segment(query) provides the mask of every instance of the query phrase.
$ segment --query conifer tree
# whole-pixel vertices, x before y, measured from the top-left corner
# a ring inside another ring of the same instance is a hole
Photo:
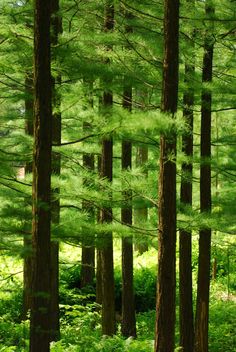
[[[113,255],[113,237],[110,231],[103,232],[103,242],[101,252],[102,286],[102,332],[106,335],[111,335],[115,334],[116,327],[115,320],[115,303],[114,280]],[[111,136],[105,136],[102,141],[101,168],[101,177],[106,179],[112,182],[113,148],[113,141]],[[110,78],[104,81],[106,87],[102,99],[102,109],[108,119],[111,112],[113,101],[113,95],[109,86],[111,82]],[[114,7],[113,0],[107,0],[105,4],[105,14],[104,31],[107,32],[112,31],[114,27]],[[100,211],[100,223],[112,223],[112,206],[105,206]],[[109,65],[109,59],[107,59],[106,64]],[[106,49],[111,51],[111,48]]]
[[[135,309],[134,298],[133,275],[133,240],[132,236],[122,238],[122,320],[121,327],[122,335],[127,337],[132,336],[136,337],[136,326]],[[124,204],[121,210],[121,218],[122,224],[132,225],[132,207],[131,202],[132,194],[132,190],[123,190]],[[126,171],[132,169],[132,145],[131,141],[124,139],[122,142],[122,170]],[[124,109],[127,109],[130,113],[132,109],[132,85],[128,81],[128,77],[124,77],[123,100],[122,104]],[[126,33],[132,32],[132,27],[126,24]],[[127,20],[133,16],[125,11],[124,15]]]
[[[144,223],[147,222],[148,218],[148,209],[146,205],[139,205],[134,211],[135,224],[138,226],[143,226]],[[147,162],[148,160],[148,147],[145,145],[141,145],[143,146],[138,146],[136,149],[136,166],[139,167],[143,168]],[[137,239],[137,240],[135,244],[135,248],[138,252],[140,255],[147,251],[148,250],[148,246],[147,242],[144,237],[140,239]],[[143,173],[144,177],[147,177],[147,172],[146,169]]]
[[[30,309],[31,305],[31,300],[32,278],[32,258],[31,260],[32,252],[32,248],[31,233],[29,234],[26,233],[24,236],[24,249],[25,251],[23,267],[23,301],[22,314],[21,318],[26,321],[27,317],[27,314]],[[26,72],[25,81],[25,131],[27,135],[33,136],[33,81],[32,72]],[[32,162],[26,162],[24,169],[25,174],[32,173]]]
[[[180,307],[179,311],[180,321],[180,345],[184,352],[193,352],[194,336],[193,305],[192,288],[192,235],[191,231],[184,229],[180,229],[179,236],[179,291]],[[193,168],[192,164],[193,154],[193,114],[194,96],[193,83],[195,67],[188,54],[186,58],[185,69],[185,79],[186,87],[183,98],[183,114],[186,124],[186,131],[182,137],[182,150],[187,160],[182,164],[182,169],[180,195],[180,200],[183,206],[192,206],[192,180]],[[188,44],[191,51],[190,55],[194,57],[193,52],[194,48],[193,41],[194,38],[189,38]],[[186,4],[194,6],[194,1],[189,0]]]
[[[60,334],[59,311],[59,243],[52,238],[51,245],[51,296],[50,298],[51,302],[50,309],[51,333],[50,340],[55,341],[59,338]],[[52,76],[52,103],[53,107],[52,124],[52,141],[53,145],[61,145],[61,123],[60,102],[60,98],[58,91],[61,81],[61,77],[60,73],[56,72],[55,76]],[[51,0],[51,33],[52,59],[57,60],[56,49],[59,34],[62,33],[62,20],[58,12],[59,10],[59,0]],[[57,225],[60,223],[60,190],[58,186],[52,186],[51,197],[52,224]],[[52,150],[52,174],[60,177],[61,169],[61,154]]]
[[[173,130],[161,136],[160,145],[160,164],[159,187],[159,205],[158,210],[159,216],[158,259],[157,303],[156,319],[155,342],[155,352],[174,352],[175,320],[175,301],[176,279],[176,179],[176,134]],[[165,0],[164,5],[164,51],[163,74],[162,99],[162,110],[164,115],[166,114],[174,118],[177,109],[178,91],[178,54],[179,22],[179,0]]]
[[[50,27],[51,1],[36,0],[34,4],[34,148],[33,171],[33,208],[32,241],[33,252],[32,261],[33,271],[32,302],[30,322],[30,352],[48,352],[50,349],[49,345],[50,341],[50,295],[51,291],[50,282],[50,248],[51,230],[50,226],[51,222],[51,157],[52,135],[51,69],[50,42]]]
[[[208,331],[209,309],[210,270],[211,244],[211,229],[206,227],[199,231],[199,250],[198,273],[197,297],[195,330],[195,339],[194,352],[208,352]],[[212,95],[211,90],[207,87],[203,86],[201,100],[201,140],[200,151],[201,155],[200,178],[200,208],[202,213],[211,213],[211,117]],[[202,84],[212,82],[213,60],[214,38],[212,32],[207,32],[205,37],[203,61],[202,78]],[[214,14],[214,8],[211,1],[205,3],[206,16],[211,19]]]
[[[85,231],[85,233],[83,233],[82,244],[81,282],[81,287],[92,286],[94,281],[95,273],[95,234],[90,231],[90,232]],[[92,80],[88,80],[84,79],[83,82],[84,86],[85,104],[85,110],[89,108],[93,108],[93,84]],[[95,161],[94,154],[85,152],[83,155],[83,166],[88,173],[94,171]],[[89,221],[92,222],[94,221],[95,213],[93,205],[91,205],[91,202],[84,200],[82,203],[83,208],[88,214]],[[91,123],[85,122],[83,124],[83,130],[88,134],[92,129]],[[88,177],[85,177],[83,181],[84,186],[88,185],[89,183]]]

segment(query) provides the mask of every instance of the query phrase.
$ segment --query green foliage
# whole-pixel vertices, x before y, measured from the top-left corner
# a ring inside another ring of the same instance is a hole
[[[20,317],[22,309],[22,299],[23,295],[22,291],[23,290],[18,288],[17,290],[11,292],[7,292],[5,293],[1,292],[0,297],[0,316],[7,320],[9,319],[13,321],[20,321]]]
[[[235,352],[236,342],[236,322],[235,318],[236,314],[236,301],[234,295],[234,301],[221,300],[215,301],[211,304],[210,310],[209,339],[209,350],[212,352],[224,351],[231,352]]]
[[[29,323],[28,321],[20,323],[16,323],[15,321],[9,319],[9,316],[10,315],[6,314],[0,317],[0,348],[8,348],[5,350],[8,351],[21,351],[28,348],[29,330]],[[4,345],[4,347],[1,346]],[[12,347],[15,346],[14,348]],[[2,350],[5,351],[4,349]]]
[[[157,275],[156,272],[156,268],[142,268],[140,269],[135,271],[134,275],[135,275],[134,279],[135,297],[135,302],[136,308],[138,312],[144,312],[155,308],[156,302],[156,279]]]
[[[135,300],[136,312],[144,312],[155,308],[156,290],[156,267],[154,266],[146,268],[147,267],[136,267],[134,271],[134,282]],[[87,303],[95,301],[95,287],[89,287],[84,289],[80,289],[80,265],[76,265],[68,269],[61,271],[61,277],[64,283],[64,286],[61,286],[60,293],[60,299],[62,303],[71,305],[79,302],[83,305]],[[115,300],[116,310],[120,312],[121,306],[122,288],[122,284],[121,271],[120,267],[116,266],[115,271]]]

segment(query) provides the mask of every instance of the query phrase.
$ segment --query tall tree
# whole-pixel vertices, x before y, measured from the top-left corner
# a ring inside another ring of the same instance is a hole
[[[148,218],[148,209],[146,205],[143,205],[134,209],[134,220],[136,225],[138,226],[142,226],[147,222]],[[148,147],[144,145],[142,146],[138,146],[136,150],[136,166],[142,168],[147,163],[148,159]],[[140,238],[142,239],[137,239],[135,245],[135,249],[140,253],[138,254],[142,254],[147,251],[148,251],[148,246],[147,242],[145,238]],[[148,172],[146,170],[143,172],[143,176],[146,177],[148,176]]]
[[[94,281],[95,273],[95,236],[90,229],[88,233],[84,228],[82,243],[82,254],[81,277],[81,287],[92,286]],[[93,108],[93,84],[92,80],[84,79],[84,85],[85,105],[84,109]],[[88,173],[94,171],[95,161],[93,153],[86,153],[86,151],[83,155],[83,166]],[[94,220],[95,214],[94,208],[89,201],[83,201],[82,206],[84,210],[88,213],[89,218],[90,222]],[[86,133],[91,130],[91,124],[87,122],[83,122],[83,129]],[[89,176],[84,178],[83,183],[85,187],[89,184],[88,179],[89,181]]]
[[[144,178],[148,178],[148,172],[146,166],[147,161],[148,163],[148,146],[144,144],[136,147],[136,166],[143,169],[143,174]],[[137,226],[142,227],[144,226],[148,219],[148,207],[144,204],[139,204],[134,210],[134,221]],[[142,89],[136,91],[136,104],[138,108],[144,111],[147,111],[147,107],[148,99],[149,92],[147,88],[142,87]],[[142,254],[148,250],[148,244],[146,239],[144,235],[139,237],[135,243],[135,249],[140,253],[138,254]],[[142,198],[141,201],[142,203]]]
[[[51,329],[51,335],[50,337],[51,341],[58,340],[60,335],[59,312],[59,243],[52,238],[51,245],[51,305],[50,309]],[[58,93],[58,88],[61,83],[61,78],[60,73],[56,72],[52,77],[52,103],[53,107],[52,124],[52,143],[55,145],[60,145],[61,141],[61,124],[60,101],[60,97]],[[51,0],[51,37],[52,55],[52,59],[57,60],[56,49],[59,34],[62,33],[62,20],[58,12],[59,10],[59,0]],[[53,186],[51,190],[52,224],[58,225],[60,221],[60,190],[58,186]],[[61,154],[55,151],[52,151],[52,174],[60,177],[61,169]]]
[[[136,326],[135,309],[134,298],[133,275],[133,240],[132,235],[128,237],[123,237],[122,240],[122,322],[121,327],[122,335],[127,337],[132,336],[136,337]],[[132,195],[131,190],[124,190],[123,193],[124,201],[124,205],[121,210],[121,220],[123,224],[132,225],[132,206],[130,202]],[[131,169],[132,165],[132,146],[131,142],[127,140],[122,140],[122,170],[127,170]],[[131,111],[132,107],[132,86],[125,83],[128,80],[124,79],[123,106],[127,110]]]
[[[32,199],[33,203],[32,242],[33,252],[32,261],[33,271],[32,294],[32,302],[30,324],[30,352],[48,352],[50,349],[50,295],[51,291],[50,280],[50,248],[51,230],[50,226],[51,222],[51,157],[52,135],[51,72],[50,37],[50,27],[51,1],[35,0],[34,7],[34,114],[34,138],[33,181],[33,188]]]
[[[208,352],[208,331],[209,309],[210,270],[211,242],[211,228],[204,228],[200,230],[199,237],[199,250],[198,273],[197,297],[195,330],[195,341],[194,352]],[[201,141],[200,145],[201,153],[200,180],[200,207],[201,213],[211,213],[211,129],[211,113],[212,95],[211,90],[207,87],[203,85],[201,108]],[[208,30],[205,37],[203,63],[202,80],[203,84],[206,83],[212,82],[213,55],[214,39],[212,32]],[[209,0],[206,2],[205,8],[207,18],[212,18],[214,14],[214,8]]]
[[[192,235],[191,231],[184,229],[180,229],[179,234],[179,292],[180,306],[179,310],[180,326],[180,345],[184,352],[192,352],[194,343],[194,325],[193,308],[192,285]],[[186,160],[182,165],[182,170],[180,196],[180,200],[183,206],[192,206],[192,178],[193,168],[192,164],[193,150],[193,118],[194,92],[192,85],[195,70],[194,63],[189,60],[189,58],[186,58],[185,71],[185,77],[186,89],[183,98],[183,114],[186,124],[186,131],[182,137],[182,152],[185,154]],[[194,47],[192,37],[188,41],[191,52],[193,53]],[[194,1],[191,0],[187,3],[194,5]]]
[[[96,241],[96,301],[98,304],[102,304],[102,250],[101,252],[102,244],[102,236],[98,235],[97,234]],[[101,156],[99,155],[97,159],[97,170],[99,175],[101,176]],[[100,220],[100,208],[97,212],[97,221],[99,224]]]
[[[176,159],[176,134],[173,130],[161,136],[160,145],[160,164],[159,187],[159,225],[158,248],[158,270],[157,293],[155,344],[155,352],[174,352],[175,323],[176,269]],[[162,113],[174,117],[177,110],[178,92],[178,53],[179,49],[178,45],[179,31],[179,0],[165,0],[164,5],[164,51],[163,74],[162,101]]]
[[[27,315],[30,309],[31,305],[31,300],[32,278],[32,258],[31,260],[32,253],[32,249],[31,232],[29,235],[26,230],[24,237],[24,249],[25,253],[24,253],[23,276],[23,297],[22,318],[23,320],[27,319]],[[25,81],[25,133],[28,135],[33,136],[33,82],[32,71],[30,72],[26,72]],[[26,174],[32,172],[32,161],[26,163],[24,172]]]
[[[112,232],[108,231],[103,234],[103,246],[101,252],[102,282],[102,332],[106,335],[113,335],[116,329],[115,318],[115,303],[114,280],[113,255],[113,239]],[[105,136],[102,141],[101,170],[101,177],[106,179],[110,182],[112,182],[113,148],[113,141],[111,136]],[[106,79],[104,82],[105,86],[105,90],[103,94],[102,107],[103,111],[107,118],[110,116],[113,103],[113,95],[109,87],[111,84],[111,80]],[[105,7],[105,14],[104,31],[109,32],[113,30],[114,26],[114,7],[113,0],[106,0]],[[100,219],[101,223],[112,223],[112,206],[102,207],[100,214]],[[106,64],[109,64],[109,59],[106,59]],[[108,46],[107,50],[112,50]]]

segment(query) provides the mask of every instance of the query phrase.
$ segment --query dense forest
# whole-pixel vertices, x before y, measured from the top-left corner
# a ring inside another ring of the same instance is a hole
[[[236,347],[236,157],[236,68],[236,2],[232,0],[165,0],[161,1],[115,0],[0,0],[0,299],[0,351],[61,352],[94,352],[98,351],[157,352],[236,352]]]

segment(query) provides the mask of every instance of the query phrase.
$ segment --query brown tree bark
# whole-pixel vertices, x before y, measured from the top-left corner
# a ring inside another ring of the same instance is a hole
[[[194,352],[208,352],[208,332],[209,310],[210,271],[211,243],[211,228],[205,228],[200,230],[199,237],[199,249],[198,272],[197,301],[196,309],[195,332],[195,341]],[[202,94],[201,121],[201,155],[200,178],[200,209],[202,213],[211,213],[211,166],[210,162],[211,154],[211,113],[212,95],[210,90],[203,87]],[[205,37],[203,63],[202,82],[212,82],[213,51],[214,44],[212,35],[208,32]],[[206,3],[206,15],[211,17],[214,13],[214,8]]]
[[[148,218],[148,210],[147,206],[143,206],[143,207],[134,209],[134,220],[136,225],[139,226],[143,227],[143,223],[144,224],[147,222]],[[141,167],[142,167],[147,163],[148,159],[148,147],[146,146],[138,146],[136,150],[136,166]],[[148,251],[148,246],[147,241],[143,238],[137,238],[135,244],[135,250],[137,250],[140,255],[141,255],[147,251]],[[144,172],[142,176],[147,177],[148,176],[148,172]]]
[[[180,330],[180,345],[184,352],[192,352],[194,344],[194,327],[192,287],[192,234],[190,230],[180,229],[179,236],[179,292],[180,306],[179,310]],[[192,165],[193,149],[193,118],[194,92],[191,87],[195,69],[193,64],[185,63],[185,80],[187,87],[183,97],[183,106],[184,104],[183,114],[188,130],[182,137],[182,151],[189,160],[188,160],[182,164],[182,174],[181,180],[180,201],[185,206],[192,206],[192,175],[193,169]]]
[[[59,339],[60,335],[60,326],[59,317],[60,313],[59,308],[59,243],[52,238],[51,245],[51,304],[50,309],[51,331],[50,340],[55,341]],[[52,102],[53,106],[52,127],[52,143],[55,145],[60,145],[61,141],[61,124],[60,101],[60,97],[58,93],[58,87],[61,83],[61,79],[60,74],[57,73],[55,77],[52,76]],[[51,34],[52,56],[53,60],[57,60],[57,56],[55,51],[55,47],[58,43],[58,37],[61,32],[62,34],[62,20],[58,13],[59,9],[59,0],[51,0]],[[51,192],[52,220],[52,224],[57,225],[60,223],[60,187],[52,187]],[[59,152],[52,151],[52,174],[60,177],[61,169],[61,156]]]
[[[159,187],[159,225],[158,248],[158,269],[157,292],[156,320],[155,341],[155,352],[173,352],[175,345],[175,313],[176,281],[176,159],[176,135],[175,131],[171,131],[167,134],[161,136],[160,145],[160,164]],[[162,112],[174,116],[177,110],[178,92],[178,54],[179,50],[178,46],[179,28],[179,0],[165,0],[164,5],[164,51],[163,74],[162,101]]]
[[[106,335],[113,335],[116,329],[115,324],[115,303],[114,280],[113,255],[113,237],[112,232],[105,232],[102,236],[102,246],[100,255],[102,275],[101,274],[102,282],[102,333]],[[101,174],[102,178],[106,177],[112,183],[112,166],[113,148],[113,144],[112,137],[103,138],[102,145]],[[112,208],[108,206],[100,210],[100,223],[112,223]],[[106,108],[112,105],[112,93],[104,93],[104,104]]]
[[[34,114],[34,148],[33,171],[33,188],[32,199],[33,203],[32,242],[33,251],[32,262],[33,271],[32,294],[32,302],[30,322],[30,352],[48,352],[50,349],[50,295],[51,291],[50,278],[50,248],[51,230],[50,226],[51,220],[51,158],[52,131],[51,72],[50,65],[51,61],[50,48],[50,25],[51,1],[35,0],[34,7]]]
[[[31,307],[31,299],[32,277],[32,258],[31,260],[32,252],[32,247],[31,232],[29,235],[26,230],[24,237],[24,253],[23,276],[23,303],[21,319],[26,321],[27,315]],[[33,136],[33,81],[32,72],[26,72],[25,83],[25,133],[28,135]],[[25,174],[32,172],[32,162],[27,162],[25,166]]]
[[[106,335],[114,335],[116,330],[115,317],[115,300],[114,279],[113,256],[113,237],[112,232],[104,232],[102,238],[103,242],[101,252],[102,285],[102,333]],[[102,143],[101,166],[101,177],[104,178],[112,182],[112,169],[113,147],[113,141],[111,136],[103,137]],[[104,31],[107,32],[112,31],[114,27],[114,7],[113,0],[107,0],[105,4],[105,14]],[[107,87],[103,94],[102,108],[103,112],[108,118],[111,113],[111,108],[113,104],[113,94]],[[112,206],[102,207],[100,214],[100,219],[101,223],[112,223]],[[106,87],[111,84],[111,80],[104,81]],[[109,64],[109,60],[106,60],[106,64]],[[107,50],[111,50],[111,48],[107,48]]]
[[[97,235],[96,238],[96,302],[101,305],[102,303],[102,257],[101,253],[102,243],[102,239],[100,235]],[[101,177],[101,156],[99,155],[97,159],[97,167],[98,173]],[[99,224],[100,220],[100,210],[98,210],[96,216],[97,214],[97,221]]]
[[[132,235],[128,237],[123,237],[122,240],[122,314],[121,331],[123,336],[127,337],[131,336],[136,337],[136,324],[135,309],[134,298],[133,275],[133,240]],[[123,191],[124,205],[121,210],[121,220],[123,224],[132,225],[132,206],[130,202],[132,195],[131,189],[127,191]],[[132,145],[130,141],[124,140],[122,143],[122,170],[127,170],[132,168]],[[132,106],[132,86],[128,85],[127,87],[124,82],[123,103],[123,107],[131,112]]]
[[[95,234],[90,232],[84,232],[82,242],[82,254],[81,277],[81,287],[92,286],[94,282],[95,274]],[[93,107],[93,98],[92,94],[93,90],[93,82],[88,80],[84,80],[84,85],[86,106],[83,108],[85,109]],[[94,158],[94,154],[90,154],[85,153],[83,156],[83,164],[84,168],[88,171],[94,171],[94,166],[95,162]],[[87,212],[89,217],[89,221],[94,221],[95,213],[93,205],[91,205],[89,201],[84,201],[82,204],[83,209]],[[88,133],[91,129],[91,125],[86,122],[83,125],[83,130]],[[84,178],[83,183],[85,187],[88,183],[88,179]]]

